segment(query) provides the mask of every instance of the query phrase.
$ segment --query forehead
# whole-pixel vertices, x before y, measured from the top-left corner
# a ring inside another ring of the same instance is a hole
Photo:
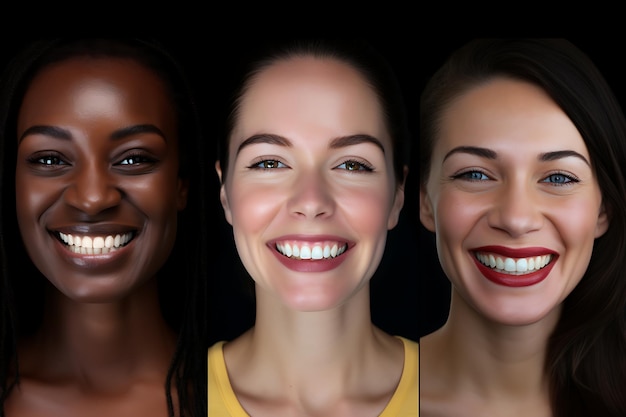
[[[378,97],[361,73],[350,65],[336,59],[307,56],[298,56],[277,61],[262,70],[251,79],[241,101],[235,131],[245,136],[256,131],[269,131],[279,128],[284,129],[287,136],[289,131],[314,126],[318,128],[327,127],[329,134],[338,135],[367,133],[380,137],[388,136],[384,126],[384,119]]]
[[[522,144],[526,147],[533,145],[544,147],[556,146],[579,147],[585,149],[584,140],[570,118],[544,90],[529,82],[501,77],[474,87],[452,101],[442,115],[438,142],[447,147],[452,147],[465,144],[480,146],[498,147],[513,144],[520,149]]]
[[[117,112],[143,114],[147,117],[162,117],[166,114],[173,114],[165,84],[153,71],[131,59],[108,57],[75,57],[47,65],[35,75],[28,87],[20,108],[20,118],[42,118],[56,116],[69,111],[85,116],[108,113],[112,116]]]

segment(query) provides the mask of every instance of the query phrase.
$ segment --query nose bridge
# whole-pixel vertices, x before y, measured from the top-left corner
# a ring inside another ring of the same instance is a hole
[[[91,159],[82,162],[76,165],[74,174],[72,180],[65,192],[65,199],[68,204],[88,214],[94,214],[111,207],[118,203],[120,198],[120,194],[113,183],[108,163]]]
[[[493,210],[490,222],[493,227],[504,230],[510,235],[515,237],[539,229],[542,224],[542,215],[540,201],[537,190],[533,187],[531,182],[522,177],[519,177],[511,179],[502,185],[497,195],[497,200]]]
[[[311,218],[329,215],[332,211],[333,205],[333,200],[331,196],[331,192],[330,185],[325,177],[324,173],[316,169],[311,169],[298,174],[292,188],[292,195],[289,202],[289,210],[294,214]]]

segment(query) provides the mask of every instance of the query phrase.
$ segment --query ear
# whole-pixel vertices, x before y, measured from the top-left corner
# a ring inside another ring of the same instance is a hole
[[[189,179],[184,179],[179,177],[177,187],[177,210],[182,211],[186,206],[188,198],[189,184]]]
[[[222,179],[223,178],[222,174],[221,165],[219,159],[215,163],[215,167],[220,183],[220,200],[225,213],[225,217],[228,223],[232,225],[232,216],[225,187],[225,184]]]
[[[599,214],[597,223],[596,225],[595,238],[601,237],[608,229],[610,222],[610,215],[605,207],[604,203],[602,203]]]
[[[430,231],[435,233],[435,218],[432,203],[426,191],[425,185],[420,185],[420,220],[424,227]]]
[[[408,167],[404,165],[403,174],[403,178],[400,184],[397,185],[394,198],[392,209],[388,218],[388,222],[387,226],[388,230],[392,229],[398,224],[400,212],[404,205],[405,197],[405,186],[406,180],[408,173]]]

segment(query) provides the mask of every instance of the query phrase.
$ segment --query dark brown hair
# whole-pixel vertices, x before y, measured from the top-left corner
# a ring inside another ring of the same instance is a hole
[[[626,415],[626,271],[625,264],[626,252],[626,122],[618,101],[602,74],[586,54],[566,39],[476,39],[456,50],[429,81],[421,96],[420,117],[419,171],[421,187],[427,182],[434,143],[437,139],[442,115],[451,101],[468,90],[494,78],[503,76],[533,83],[548,93],[577,127],[589,151],[593,168],[597,176],[605,207],[610,215],[610,227],[604,235],[596,240],[588,269],[577,286],[565,300],[559,322],[549,340],[545,368],[550,381],[552,411],[556,417],[609,416],[622,417]]]

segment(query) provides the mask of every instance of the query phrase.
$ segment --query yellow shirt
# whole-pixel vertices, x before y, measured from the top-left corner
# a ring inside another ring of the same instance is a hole
[[[222,349],[225,342],[221,341],[214,344],[208,351],[208,417],[250,417],[238,401],[229,380]],[[378,417],[415,417],[419,416],[418,409],[418,343],[402,337],[398,337],[404,342],[405,360],[401,379],[395,392],[390,401]]]

